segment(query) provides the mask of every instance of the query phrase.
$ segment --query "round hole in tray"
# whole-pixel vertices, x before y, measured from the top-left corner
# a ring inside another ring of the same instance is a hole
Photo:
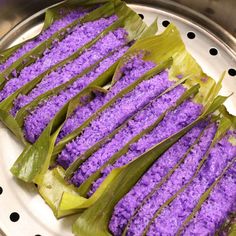
[[[19,220],[20,216],[17,212],[14,212],[10,214],[10,220],[13,222],[17,222]]]
[[[231,76],[236,76],[236,70],[232,68],[231,68],[228,70],[228,74]]]
[[[143,18],[144,20],[144,15],[140,13],[138,14],[142,20]]]
[[[189,32],[188,31],[187,36],[189,39],[194,39],[196,36],[194,32]]]
[[[218,54],[218,50],[215,48],[211,48],[209,51],[209,52],[212,56],[216,56]]]
[[[234,81],[235,77],[233,77],[229,74],[234,74],[231,69],[236,70],[235,61],[227,48],[219,41],[215,38],[206,30],[191,22],[167,10],[161,10],[157,7],[155,8],[145,7],[141,5],[132,4],[133,8],[139,13],[144,14],[144,21],[149,25],[158,17],[161,27],[163,21],[168,22],[167,26],[170,22],[176,25],[191,54],[192,54],[203,68],[205,72],[214,78],[218,78],[223,71],[228,71],[225,84],[228,90],[228,94],[236,89]],[[1,204],[4,210],[14,207],[20,211],[20,217],[24,216],[24,220],[20,219],[20,223],[29,232],[20,232],[33,236],[39,235],[52,236],[57,235],[70,236],[71,234],[70,228],[72,223],[67,223],[62,226],[61,221],[56,220],[48,207],[38,195],[36,200],[32,202],[32,195],[16,184],[17,182],[12,180],[14,178],[4,177],[9,173],[1,171],[0,176],[2,186],[9,186],[7,191],[9,196],[7,196],[8,200],[11,199],[11,204]],[[15,141],[13,147],[12,143],[14,138],[9,138],[8,145],[13,148],[4,149],[4,155],[2,163],[10,168],[9,156],[13,159],[17,158],[19,153],[17,149]],[[210,55],[209,50],[212,47],[216,47],[222,57],[216,56],[214,57]],[[194,32],[196,36],[194,40],[190,40],[187,36],[187,32]],[[19,42],[23,37],[22,33],[14,37]],[[28,37],[33,36],[32,33],[34,31],[32,26],[31,31],[27,32]],[[0,146],[0,152],[3,151],[5,142],[2,142]],[[0,199],[7,203],[5,196],[5,187],[3,191],[4,197]],[[236,112],[235,105],[231,110]],[[9,219],[10,228],[13,224]],[[4,135],[4,141],[9,137]],[[234,101],[228,105],[230,105],[230,106],[234,105]],[[160,28],[160,33],[162,30],[165,26]],[[43,214],[44,217],[37,217]],[[11,153],[12,149],[14,149],[14,153]],[[33,227],[28,228],[31,224]],[[40,232],[40,234],[36,234],[36,232]],[[29,230],[33,230],[30,233]],[[205,26],[207,29],[207,24]],[[8,235],[13,235],[9,233]]]
[[[167,20],[164,20],[162,23],[163,26],[166,27],[171,23]]]

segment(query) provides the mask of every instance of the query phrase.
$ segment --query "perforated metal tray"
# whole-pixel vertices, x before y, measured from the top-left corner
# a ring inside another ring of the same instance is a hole
[[[133,4],[129,5],[142,16],[147,24],[152,23],[155,18],[158,17],[159,32],[162,32],[169,22],[173,22],[179,29],[188,50],[202,67],[204,71],[215,79],[218,80],[223,71],[226,71],[226,76],[223,82],[223,87],[220,94],[228,95],[234,93],[225,104],[231,113],[236,115],[236,62],[235,53],[233,49],[235,46],[235,39],[223,29],[204,17],[186,8],[181,9],[176,5],[163,4],[163,1],[149,1],[151,5]],[[8,236],[22,235],[31,236],[37,235],[48,236],[62,235],[64,236],[71,235],[71,222],[75,219],[72,217],[57,221],[49,208],[38,195],[34,186],[25,185],[20,183],[11,176],[9,170],[14,161],[22,151],[22,147],[15,139],[9,131],[0,124],[0,182],[3,192],[0,196],[0,230]],[[44,10],[21,23],[5,36],[0,43],[6,47],[18,43],[35,35],[39,32],[42,26],[43,16]],[[12,212],[17,212],[20,216],[19,220],[13,224],[9,217]]]

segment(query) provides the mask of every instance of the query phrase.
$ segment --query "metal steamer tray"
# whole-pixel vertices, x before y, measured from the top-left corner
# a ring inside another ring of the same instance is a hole
[[[169,22],[173,22],[178,28],[188,50],[201,66],[206,73],[217,80],[225,70],[226,73],[221,94],[228,95],[236,91],[236,56],[235,52],[236,44],[236,39],[226,31],[214,22],[190,9],[175,3],[161,1],[138,1],[139,3],[130,3],[129,6],[140,14],[140,17],[144,17],[144,21],[149,25],[158,17],[159,33],[163,31]],[[40,235],[44,236],[63,235],[63,236],[72,235],[71,230],[71,224],[75,220],[75,216],[68,217],[57,221],[51,210],[37,193],[37,188],[33,185],[25,185],[13,178],[9,170],[15,159],[19,156],[23,149],[11,133],[0,123],[0,156],[1,160],[0,165],[0,207],[0,235],[14,236],[16,235],[33,236]],[[11,46],[36,35],[41,30],[45,9],[23,21],[2,38],[0,45],[3,47]],[[226,105],[230,113],[236,115],[236,92],[227,100]]]

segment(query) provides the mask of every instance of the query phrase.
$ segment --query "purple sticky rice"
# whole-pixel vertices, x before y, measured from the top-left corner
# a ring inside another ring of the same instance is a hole
[[[41,43],[51,37],[54,33],[63,28],[67,25],[71,23],[78,18],[84,16],[88,11],[89,13],[89,9],[83,9],[81,8],[76,10],[72,11],[61,19],[55,21],[49,28],[45,30],[35,38],[29,41],[22,46],[2,64],[0,64],[0,72],[1,72],[11,65],[13,63],[23,55],[40,44]]]
[[[91,193],[94,193],[106,176],[115,168],[120,167],[128,163],[158,143],[165,139],[169,137],[173,134],[179,131],[194,120],[199,116],[202,110],[202,106],[191,101],[192,100],[187,100],[182,104],[175,110],[169,113],[162,121],[153,131],[139,139],[139,141],[131,145],[128,152],[117,160],[114,164],[106,167],[102,172],[102,176],[96,181],[94,183],[91,190]]]
[[[108,93],[104,96],[105,95],[97,95],[95,99],[89,103],[83,106],[79,106],[71,117],[68,118],[58,136],[58,141],[73,131],[78,127],[90,116],[104,104],[114,97],[116,95],[123,89],[133,82],[142,75],[149,70],[155,66],[155,64],[149,61],[145,61],[141,59],[143,55],[139,54],[131,58],[123,67],[121,72],[122,74],[121,78],[110,88]]]
[[[188,156],[184,163],[176,170],[170,178],[148,201],[142,208],[137,215],[133,221],[130,226],[128,235],[132,235],[133,233],[136,235],[143,231],[149,221],[155,212],[163,203],[180,189],[192,176],[200,160],[204,155],[209,147],[212,140],[214,136],[216,128],[214,125],[211,129],[206,131],[206,136],[202,137],[200,141],[199,145],[196,145],[192,152]],[[148,209],[148,214],[143,213]],[[140,217],[144,217],[142,221]],[[139,225],[137,226],[138,221]]]
[[[160,182],[163,177],[168,173],[170,169],[174,167],[183,156],[190,147],[195,141],[207,124],[207,122],[203,122],[195,127],[188,133],[184,136],[175,144],[164,153],[152,166],[129,192],[126,196],[121,199],[115,207],[110,223],[110,229],[114,235],[121,235],[124,229],[127,224],[130,217],[132,216],[139,205],[144,199],[152,190],[156,184]],[[212,129],[211,133],[204,131],[204,136],[201,138],[203,143],[206,142],[206,144],[202,152],[204,152],[209,145],[216,129]],[[145,227],[148,222],[146,216],[145,220],[145,224],[143,223],[136,228],[138,232]],[[197,149],[201,149],[202,145],[200,143],[194,146],[194,150],[192,149],[191,153],[196,153]],[[131,224],[132,229],[134,225],[135,224]],[[147,215],[152,218],[152,215]]]
[[[111,41],[115,45],[119,46],[120,42],[126,42],[127,35],[126,31],[122,29],[118,29],[112,33],[108,34],[101,40],[100,40],[87,50],[80,56],[76,59],[46,76],[29,94],[25,95],[20,95],[14,102],[14,106],[11,113],[15,115],[18,110],[29,103],[42,94],[68,81],[75,76],[82,72],[82,71],[95,63],[100,60],[110,52],[114,48],[111,48]]]
[[[24,124],[25,137],[28,141],[33,142],[38,138],[41,133],[58,111],[72,98],[76,95],[84,88],[87,86],[111,66],[128,50],[128,46],[124,46],[124,47],[102,61],[99,64],[96,68],[87,74],[77,80],[71,85],[66,89],[62,91],[57,95],[53,96],[47,100],[43,102],[37,108],[32,111],[30,115],[26,117]],[[114,32],[110,32],[109,34],[113,40],[113,45],[109,46],[115,48],[119,47],[123,44],[125,44],[125,40],[115,40]],[[109,47],[104,47],[108,52],[110,52]]]
[[[122,124],[126,120],[137,112],[138,109],[142,109],[149,101],[159,94],[160,94],[169,87],[172,83],[168,79],[168,73],[165,71],[161,73],[148,80],[143,81],[138,85],[130,92],[118,100],[99,115],[99,117],[92,121],[89,126],[84,129],[82,134],[67,144],[58,157],[58,162],[62,167],[66,168],[82,153]]]
[[[155,221],[151,226],[148,235],[155,235],[155,232],[159,232],[161,234],[167,234],[174,235],[177,231],[184,221],[192,211],[197,204],[201,196],[210,186],[221,173],[228,163],[230,161],[236,156],[236,146],[233,146],[228,140],[229,136],[227,135],[219,142],[216,145],[211,151],[209,156],[207,160],[204,164],[197,176],[191,184],[191,185],[184,190],[168,207],[164,209],[162,213]],[[173,181],[171,186],[175,186],[175,181]],[[192,162],[189,168],[193,169]],[[183,175],[181,175],[182,179],[187,178]],[[211,213],[218,214],[217,210]],[[198,234],[202,235],[201,230]],[[215,220],[219,219],[216,216]],[[170,226],[167,228],[166,226]]]
[[[200,231],[202,236],[212,235],[213,236],[215,231],[217,230],[227,217],[230,212],[234,209],[234,213],[236,209],[236,163],[226,172],[226,174],[210,195],[207,201],[204,202],[200,210],[196,215],[184,232],[184,235],[197,235]]]
[[[183,86],[179,85],[174,89],[160,97],[154,100],[146,107],[138,113],[129,121],[125,127],[114,136],[114,138],[102,147],[96,152],[86,161],[82,164],[78,170],[74,175],[70,181],[77,186],[81,184],[93,173],[109,160],[111,156],[121,149],[128,142],[135,136],[139,134],[142,130],[148,127],[153,124],[162,113],[176,102],[178,98],[182,95],[185,90]]]
[[[55,40],[51,48],[45,50],[42,57],[37,59],[36,62],[22,69],[18,77],[13,78],[8,81],[4,87],[0,92],[0,102],[7,97],[27,83],[51,67],[70,56],[87,43],[92,40],[102,32],[106,28],[114,22],[117,18],[116,16],[112,16],[107,18],[102,18],[98,20],[91,22],[84,23],[83,25],[79,25],[73,29],[73,31],[68,35],[63,40],[59,42]]]

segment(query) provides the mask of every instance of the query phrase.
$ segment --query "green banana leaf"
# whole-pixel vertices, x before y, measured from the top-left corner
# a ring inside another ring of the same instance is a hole
[[[132,116],[127,120],[120,126],[107,136],[102,139],[96,143],[90,148],[86,150],[86,152],[78,157],[70,166],[66,171],[65,173],[65,177],[66,179],[70,179],[70,178],[74,172],[78,169],[81,164],[86,160],[95,152],[105,143],[111,139],[122,129],[127,125],[129,121],[133,119],[136,115],[147,107],[155,100],[167,93],[173,89],[180,84],[185,82],[187,78],[184,78],[178,81],[172,86],[159,95],[153,99],[139,111]],[[165,114],[161,115],[164,116],[164,115]]]
[[[71,211],[72,210],[60,210],[58,209],[58,212],[55,213],[55,210],[54,212],[57,217],[61,217],[66,215],[69,214],[78,212],[78,209],[75,209]],[[48,196],[47,198],[45,195],[43,196],[46,200],[47,202],[49,197],[50,199],[50,193],[49,191],[47,192]],[[191,94],[195,92],[197,91],[195,90],[199,87],[197,85],[194,89],[193,87],[192,90]],[[181,81],[182,80],[178,81],[179,83],[176,83],[175,87],[176,86],[177,86]],[[58,192],[58,196],[60,195],[61,197],[62,193],[60,192]],[[54,192],[55,192],[55,189],[52,188],[51,191]],[[57,202],[55,203],[57,207],[58,207]],[[50,205],[53,203],[51,202],[48,204]],[[183,78],[182,83],[184,80]],[[151,128],[150,126],[149,130]],[[101,143],[98,144],[101,145]],[[55,206],[54,209],[56,208]],[[154,124],[153,126],[155,126]],[[118,129],[120,129],[119,127]],[[106,138],[107,140],[107,137]],[[78,190],[77,191],[78,193]]]
[[[176,27],[174,25],[170,25],[162,34],[156,36],[150,37],[146,37],[136,42],[130,49],[127,53],[120,61],[118,65],[112,81],[112,86],[121,76],[121,69],[129,58],[135,53],[140,53],[140,49],[144,54],[144,60],[149,60],[153,61],[158,64],[164,61],[169,59],[173,54],[173,64],[170,70],[170,79],[176,81],[179,75],[185,77],[189,76],[192,80],[188,79],[188,87],[197,83],[202,85],[200,89],[201,97],[205,98],[205,90],[210,90],[211,87],[215,86],[214,80],[210,78],[202,80],[200,79],[206,77],[199,66],[191,56],[187,53],[183,42]],[[54,154],[55,155],[60,152],[65,145],[74,138],[81,132],[80,127],[69,135],[62,139],[55,149]],[[202,87],[205,88],[204,92]]]
[[[164,32],[163,34],[157,35],[153,37],[141,40],[135,44],[130,48],[129,52],[136,52],[140,48],[147,48],[148,44],[148,50],[153,53],[145,55],[146,60],[151,60],[154,58],[162,57],[162,60],[172,57],[174,61],[169,75],[170,79],[183,76],[183,77],[189,75],[193,77],[193,83],[199,83],[201,86],[200,90],[199,97],[196,97],[196,102],[202,103],[207,100],[208,95],[209,96],[211,88],[215,85],[215,81],[204,73],[201,68],[196,62],[194,58],[188,53],[182,40],[179,32],[176,27],[171,23]],[[113,79],[116,80],[120,77],[120,71],[119,71],[122,66],[122,60],[117,68],[116,72]]]
[[[63,90],[68,86],[74,82],[78,77],[82,77],[83,75],[91,70],[101,61],[104,59],[103,57],[103,59],[93,65],[89,68],[66,83],[58,87],[43,94],[37,98],[32,102],[24,107],[20,110],[18,112],[16,119],[20,126],[22,126],[24,117],[25,117],[29,110],[31,110],[37,106],[39,102],[46,99],[50,96],[58,93],[62,90]],[[141,38],[149,37],[151,35],[155,34],[157,30],[157,22],[156,20],[141,34]],[[38,81],[32,81],[26,85],[20,90],[22,91],[17,91],[6,103],[10,101],[11,106],[12,104],[12,99],[18,95],[19,93],[24,94],[32,88]],[[103,86],[104,84],[105,83],[101,83],[96,80],[97,81],[92,82],[90,86],[94,85]],[[131,14],[131,13],[128,9],[127,13],[130,17],[134,17],[134,15],[136,19],[136,14]],[[107,57],[112,54],[111,52]],[[40,76],[40,79],[42,79],[42,76]],[[115,23],[116,27],[118,26]],[[122,12],[124,13],[124,9]]]
[[[55,69],[73,59],[77,57],[88,47],[89,47],[101,38],[105,34],[106,34],[110,31],[121,27],[125,28],[129,35],[130,40],[138,36],[138,32],[141,34],[146,28],[145,24],[142,21],[137,14],[122,4],[122,6],[119,5],[119,9],[116,9],[116,12],[122,11],[125,14],[121,18],[109,27],[102,32],[98,37],[80,49],[75,53],[64,61],[60,63],[52,69]],[[49,72],[45,72],[18,90],[12,95],[6,99],[0,104],[0,118],[3,123],[7,125],[7,126],[12,132],[16,134],[18,138],[21,137],[20,141],[24,144],[28,142],[23,138],[22,140],[23,135],[18,135],[20,134],[13,132],[16,130],[14,126],[20,126],[21,124],[18,125],[18,121],[13,118],[9,111],[13,105],[13,100],[17,97],[19,93],[26,93],[30,91],[34,86],[42,80],[42,78]],[[95,82],[90,85],[99,85],[100,81],[104,82],[108,82],[108,78],[103,79],[103,75]],[[21,110],[21,113],[28,114],[31,104],[28,105]],[[41,99],[43,100],[47,97],[47,93],[46,96],[42,95]],[[113,67],[107,74],[106,72],[106,76],[109,75],[109,77]],[[129,23],[137,27],[128,27]],[[2,112],[5,116],[1,116]],[[21,115],[20,119],[22,120],[23,118]],[[33,101],[32,105],[36,104]],[[103,87],[104,84],[101,83]],[[17,131],[21,130],[19,128]]]
[[[236,232],[236,228],[235,226],[236,224],[234,223],[236,218],[236,212],[231,212],[225,220],[221,225],[217,231],[215,232],[214,236],[218,236],[225,235],[234,236]]]
[[[206,79],[202,80],[203,75],[205,79],[205,74],[201,70],[197,63],[192,59],[190,61],[191,56],[187,53],[176,28],[172,25],[165,31],[169,38],[171,33],[175,32],[174,36],[175,40],[171,39],[171,42],[176,43],[180,47],[180,51],[184,56],[181,57],[179,53],[177,53],[177,62],[173,61],[173,65],[175,62],[175,66],[170,68],[171,74],[175,76],[179,76],[181,71],[181,74],[184,72],[191,77],[185,84],[186,87],[191,87],[194,83],[199,82],[201,83],[200,92],[194,100],[199,102],[199,97],[205,97],[201,101],[204,106],[208,101],[208,106],[210,106],[213,99],[217,94],[219,89],[221,86],[221,79],[217,85],[209,76],[207,80]],[[85,196],[92,182],[97,179],[100,175],[100,169],[94,175],[90,176],[89,180],[82,184],[78,191],[80,195],[77,196],[80,202],[81,196]],[[71,175],[78,167],[87,157],[82,154],[81,158],[77,159],[72,165],[66,172],[66,178],[70,177]],[[144,48],[144,42],[148,42],[148,45],[154,46],[156,42],[152,40],[158,36],[156,36],[151,38],[144,40],[139,41],[138,44],[141,44]],[[120,64],[117,69],[113,78],[114,79],[113,84],[120,76],[120,69],[123,66]],[[211,96],[205,96],[205,90],[201,87],[207,87],[211,92]],[[192,71],[195,71],[200,76],[200,79],[192,75]],[[187,67],[189,60],[191,65],[191,70],[188,70],[188,68],[184,68],[183,65]],[[88,156],[92,153],[93,149],[92,147],[91,153],[88,149]],[[55,150],[55,154],[56,153],[60,152],[60,148],[58,152],[56,146]],[[136,48],[134,44],[130,51],[134,52],[132,48]],[[118,158],[120,154],[119,153],[113,158]],[[165,42],[164,37],[163,39],[161,34],[160,36],[164,43]],[[146,55],[150,58],[150,53]],[[179,58],[184,58],[184,60],[180,60]],[[178,68],[178,62],[181,70]],[[67,207],[73,208],[73,205]],[[161,47],[159,42],[158,46]],[[167,42],[167,43],[168,46],[170,42]],[[149,43],[151,39],[152,43]],[[177,52],[179,51],[174,48]],[[192,64],[196,64],[194,66]]]
[[[143,81],[146,80],[150,79],[154,75],[159,73],[170,66],[172,62],[172,59],[168,59],[170,60],[165,61],[146,73],[138,79],[128,86],[121,91],[109,101],[100,108],[91,116],[79,127],[70,134],[64,138],[59,142],[55,148],[54,155],[58,154],[64,147],[67,143],[73,139],[78,135],[79,135],[84,128],[89,125],[89,123],[97,117],[105,110],[113,104],[119,99],[121,98],[131,91],[139,84]]]
[[[126,235],[128,229],[133,220],[138,213],[142,207],[153,195],[171,176],[175,171],[184,161],[192,150],[196,144],[198,144],[200,140],[208,126],[207,127],[203,129],[195,141],[189,148],[186,152],[172,169],[155,185],[150,193],[140,202],[138,207],[136,209],[132,215],[129,219],[127,224],[122,234],[122,235]]]
[[[124,10],[124,4],[120,3],[115,6],[112,0],[110,3],[108,3],[101,7],[74,21],[70,24],[60,30],[56,32],[49,38],[25,54],[17,60],[10,66],[0,74],[0,83],[2,80],[1,87],[2,88],[3,88],[6,82],[5,78],[8,78],[12,71],[16,69],[18,71],[19,71],[24,67],[34,62],[38,57],[42,56],[43,52],[52,45],[55,40],[56,39],[61,41],[68,33],[70,30],[72,28],[79,24],[83,24],[83,23],[95,20],[103,16],[109,16],[113,14],[122,15],[118,12]],[[55,67],[59,64],[60,65],[67,61],[67,58],[66,58],[52,67],[47,70],[43,73],[41,74],[47,74],[51,69]],[[72,56],[77,53],[75,53],[68,57],[68,59]]]
[[[67,108],[68,104],[60,111],[52,122],[50,122],[36,142],[32,146],[31,144],[27,144],[23,152],[20,156],[15,162],[11,169],[11,172],[20,179],[26,182],[28,182],[33,179],[35,183],[40,184],[38,180],[37,182],[36,175],[40,175],[41,171],[45,172],[48,168],[50,163],[51,156],[56,138],[61,128],[56,128],[53,126],[58,126],[58,124],[62,122],[65,118]],[[80,97],[82,97],[93,91],[97,89],[101,92],[102,88],[89,87],[80,92]],[[47,164],[47,168],[43,167]]]
[[[103,167],[100,169],[88,178],[88,180],[84,182],[78,190],[78,191],[80,195],[76,195],[78,196],[78,202],[75,201],[77,200],[74,200],[74,204],[76,205],[71,204],[70,200],[70,195],[66,194],[66,192],[63,196],[62,201],[60,208],[61,207],[60,209],[64,209],[64,210],[68,208],[68,209],[79,208],[80,204],[81,198],[84,194],[86,194],[89,189],[89,188],[93,181],[94,181],[100,176],[100,172],[103,168]],[[115,160],[126,152],[128,151],[126,150],[129,146],[126,147],[124,147],[124,149],[115,154],[111,159],[113,159],[114,157]],[[214,100],[220,104],[226,99],[223,97],[219,97],[219,99]],[[73,199],[77,199],[76,198],[74,195],[73,198]],[[74,169],[73,171],[73,167],[71,172],[73,173]],[[209,110],[209,112],[214,112],[210,110]],[[110,162],[106,163],[109,164]],[[66,170],[69,171],[70,169]],[[105,165],[106,167],[106,164]]]
[[[225,101],[226,97],[218,96],[214,101],[208,109],[205,109],[201,116],[194,121],[190,124],[180,131],[176,133],[169,138],[163,141],[146,152],[128,164],[122,167],[112,170],[101,186],[104,190],[100,196],[97,191],[101,191],[100,186],[98,189],[94,194],[96,195],[91,195],[89,208],[85,210],[75,223],[73,226],[73,233],[76,235],[85,236],[96,235],[100,236],[111,235],[108,231],[108,224],[114,208],[117,203],[132,187],[140,178],[150,167],[166,150],[191,129],[198,123],[206,118],[210,114],[215,110]]]
[[[21,43],[19,44],[14,46],[10,48],[8,48],[0,52],[0,64],[4,63],[15,51],[16,53],[16,49],[17,50],[25,43]]]
[[[47,161],[49,154],[47,155],[43,154],[41,157],[40,149],[44,148],[44,151],[47,152],[53,148],[55,140],[52,141],[51,135],[55,132],[58,133],[57,129],[58,129],[65,119],[73,106],[73,102],[82,96],[89,88],[88,86],[84,89],[61,109],[51,121],[38,139],[35,144],[24,150],[20,157],[16,161],[11,169],[12,173],[17,177],[27,182],[36,181],[36,176],[44,174],[40,171],[40,166],[44,167],[44,163],[48,163]],[[121,18],[117,26],[117,21],[112,27],[124,27],[129,34],[130,39],[138,37],[138,34],[142,34],[145,29],[146,29],[145,25],[137,14],[127,8],[126,8],[129,15]],[[108,82],[109,78],[113,73],[115,68],[111,66],[110,70],[108,70],[101,76],[95,81],[98,83],[105,83],[101,85],[104,85]],[[49,145],[43,146],[46,141]],[[30,167],[35,166],[35,169]],[[128,26],[132,24],[132,27]],[[32,159],[33,155],[35,157]],[[38,145],[40,148],[39,150]]]
[[[55,20],[60,19],[60,16],[58,10],[55,9],[58,9],[58,5],[57,7],[50,8],[46,11],[43,25],[43,29],[41,30],[39,34],[32,38],[23,42],[6,49],[0,52],[0,63],[4,63],[8,58],[20,48],[27,42],[31,40],[36,38],[42,31],[47,29]]]
[[[232,161],[231,160],[223,170],[221,173],[211,185],[202,195],[199,201],[195,207],[194,208],[192,212],[186,219],[183,223],[178,230],[176,234],[178,236],[182,235],[183,232],[186,227],[190,222],[196,214],[201,208],[202,204],[208,199],[211,193],[216,186],[222,179],[226,173],[229,169],[236,161],[236,156]]]
[[[34,48],[26,53],[18,59],[6,69],[0,73],[0,80],[1,88],[3,87],[6,81],[5,78],[9,79],[11,74],[14,70],[19,71],[24,67],[34,62],[37,58],[41,56],[45,49],[49,48],[56,39],[61,41],[65,37],[69,30],[75,26],[80,23],[85,23],[85,22],[94,20],[98,17],[104,13],[105,16],[108,16],[114,13],[114,2],[118,3],[118,1],[110,1],[110,2],[86,15],[74,21],[63,28],[59,30],[46,40],[38,45]],[[43,29],[44,30],[50,26],[54,22],[61,17],[59,12],[63,8],[65,12],[71,10],[70,6],[68,10],[68,7],[66,3],[64,4],[60,4],[54,7],[48,9],[46,12]],[[4,61],[8,57],[20,47],[25,43],[29,41],[24,42],[9,49],[3,53],[3,57]],[[75,8],[82,7],[89,8],[78,2],[74,7]]]
[[[235,236],[236,234],[236,223],[231,223],[229,227],[229,233],[228,231],[229,234],[227,235],[231,236]]]
[[[49,155],[50,154],[46,155],[47,150],[52,149],[53,149],[55,140],[51,141],[51,134],[55,135],[54,132],[58,127],[58,123],[60,125],[67,115],[67,111],[71,109],[69,109],[70,104],[74,104],[72,103],[67,103],[62,109],[50,123],[39,138],[35,143],[34,145],[29,146],[29,150],[28,148],[24,150],[22,154],[16,161],[11,169],[12,173],[19,178],[27,182],[32,181],[38,174],[39,165],[41,166],[44,161],[45,161]],[[82,90],[79,94],[79,96],[76,96],[75,99],[80,98],[84,95],[85,91],[90,90],[91,87],[86,87],[89,89],[85,90],[87,89]],[[162,69],[163,64],[157,68],[158,70]],[[32,169],[33,163],[34,162],[37,167],[33,168]],[[45,153],[44,153],[39,150],[43,148]],[[56,133],[56,136],[60,130],[60,127]],[[45,141],[48,145],[46,147]],[[39,149],[38,146],[42,147]],[[78,105],[77,100],[76,103]],[[36,157],[35,155],[37,155],[37,159]]]
[[[46,202],[51,208],[52,209],[54,214],[57,218],[74,213],[74,211],[58,211],[58,207],[60,202],[61,196],[61,194],[65,191],[73,193],[76,193],[76,188],[72,185],[68,184],[64,179],[64,171],[61,167],[57,167],[55,168],[47,171],[43,177],[42,183],[38,188],[39,192]]]
[[[84,70],[79,74],[75,76],[65,83],[57,87],[42,94],[35,99],[30,103],[27,105],[23,107],[18,111],[16,116],[15,118],[20,127],[22,127],[24,122],[24,118],[28,115],[29,111],[32,110],[37,107],[40,102],[40,101],[44,101],[51,97],[52,96],[58,94],[62,91],[69,87],[71,85],[76,81],[78,80],[88,73],[92,70],[96,68],[99,64],[102,61],[106,58],[110,56],[115,52],[113,51],[103,58],[96,62],[92,65]],[[94,80],[93,84],[97,84]]]
[[[65,193],[63,195],[60,206],[59,210],[65,210],[80,209],[81,201],[81,197],[86,197],[87,194],[93,182],[97,180],[100,176],[102,171],[107,165],[112,164],[121,156],[125,154],[128,150],[130,145],[131,144],[136,141],[140,138],[146,133],[148,132],[155,127],[156,124],[158,124],[168,111],[172,110],[173,109],[181,103],[186,96],[191,94],[198,86],[194,86],[196,87],[193,87],[184,94],[178,101],[175,106],[172,107],[167,110],[153,125],[142,132],[133,139],[119,151],[113,155],[107,163],[106,163],[93,174],[83,183],[81,185],[78,189],[77,194],[78,198],[78,202],[76,202],[76,197],[72,196],[74,200],[72,205],[70,200],[71,194]],[[67,172],[70,171],[70,168],[65,172],[65,176],[67,176]],[[71,171],[73,173],[74,169],[73,171]]]
[[[127,152],[132,144],[148,133],[149,133],[162,121],[166,114],[173,110],[184,101],[188,98],[194,95],[198,92],[199,88],[199,85],[196,85],[185,92],[178,100],[174,105],[169,108],[159,117],[157,119],[154,123],[145,129],[141,131],[141,132],[130,140],[122,149],[117,152],[100,168],[93,174],[83,183],[81,185],[78,189],[79,196],[86,197],[89,190],[93,182],[97,180],[101,175],[101,171],[107,167],[107,166],[112,164],[119,158]],[[85,158],[84,159],[82,155],[82,158],[76,160],[76,164],[78,164],[73,166],[74,163],[67,169],[65,173],[65,177],[69,179],[74,172],[74,171],[78,169],[79,166]],[[69,204],[69,207],[73,208],[77,208]],[[64,199],[62,197],[62,203],[61,205],[63,206]]]
[[[186,86],[189,87],[195,82],[196,84],[196,80],[199,81],[201,82],[202,86],[207,86],[208,88],[212,88],[210,87],[216,85],[210,77],[207,81],[206,79],[204,85],[199,78],[198,80],[194,77],[196,76],[193,77],[192,72],[194,67],[192,67],[189,71],[181,66],[181,69],[175,71],[177,71],[176,73],[172,72],[175,76],[178,76],[179,75],[179,71],[181,71],[182,75],[186,75],[183,73],[186,72],[187,76],[192,77],[192,82],[190,83],[186,83]],[[180,42],[176,45],[181,45],[180,50],[181,48],[180,52],[182,51],[182,47],[183,43],[180,38],[180,37],[176,28],[172,26],[171,25],[170,30],[166,31],[167,33],[166,32],[167,39],[170,39],[169,34],[174,31],[175,32],[174,36],[172,34],[172,37],[177,37],[177,39],[180,39]],[[159,43],[156,43],[159,47],[161,42],[163,47],[164,42],[168,43],[166,44],[168,45],[174,42],[178,42],[178,40],[173,40],[173,39],[169,41],[162,38],[161,39]],[[195,61],[189,60],[189,57],[185,57],[186,59],[186,63],[190,61],[192,63],[194,62],[196,65],[195,71],[196,70],[200,69],[199,68]],[[146,42],[148,42],[144,47],[143,43],[142,46],[144,49],[149,47],[150,45],[150,39],[146,38]],[[150,53],[145,55],[149,60],[152,59],[156,59],[150,55],[152,54]],[[161,58],[166,56],[166,54],[163,50],[163,54],[159,54]],[[87,201],[84,198],[78,195],[77,196],[79,198],[83,201]],[[128,52],[132,54],[138,51],[136,49],[135,51]],[[204,74],[199,72],[199,75],[204,76],[206,76]],[[182,65],[183,61],[179,61],[180,65]],[[178,50],[174,49],[177,55]],[[57,151],[56,149],[54,154],[58,152]],[[145,42],[145,40],[142,40],[142,42]],[[118,68],[117,72],[119,70]],[[203,92],[202,89],[201,92]]]
[[[201,160],[196,170],[193,175],[188,182],[184,185],[171,197],[163,203],[161,207],[157,210],[152,218],[149,222],[146,228],[144,229],[143,234],[144,235],[148,232],[149,228],[154,221],[161,213],[163,209],[173,202],[176,198],[178,196],[190,185],[198,174],[208,157],[211,150],[215,145],[225,134],[230,128],[232,124],[231,123],[231,122],[227,117],[223,116],[220,121],[217,131],[213,140],[209,148],[206,153]]]

